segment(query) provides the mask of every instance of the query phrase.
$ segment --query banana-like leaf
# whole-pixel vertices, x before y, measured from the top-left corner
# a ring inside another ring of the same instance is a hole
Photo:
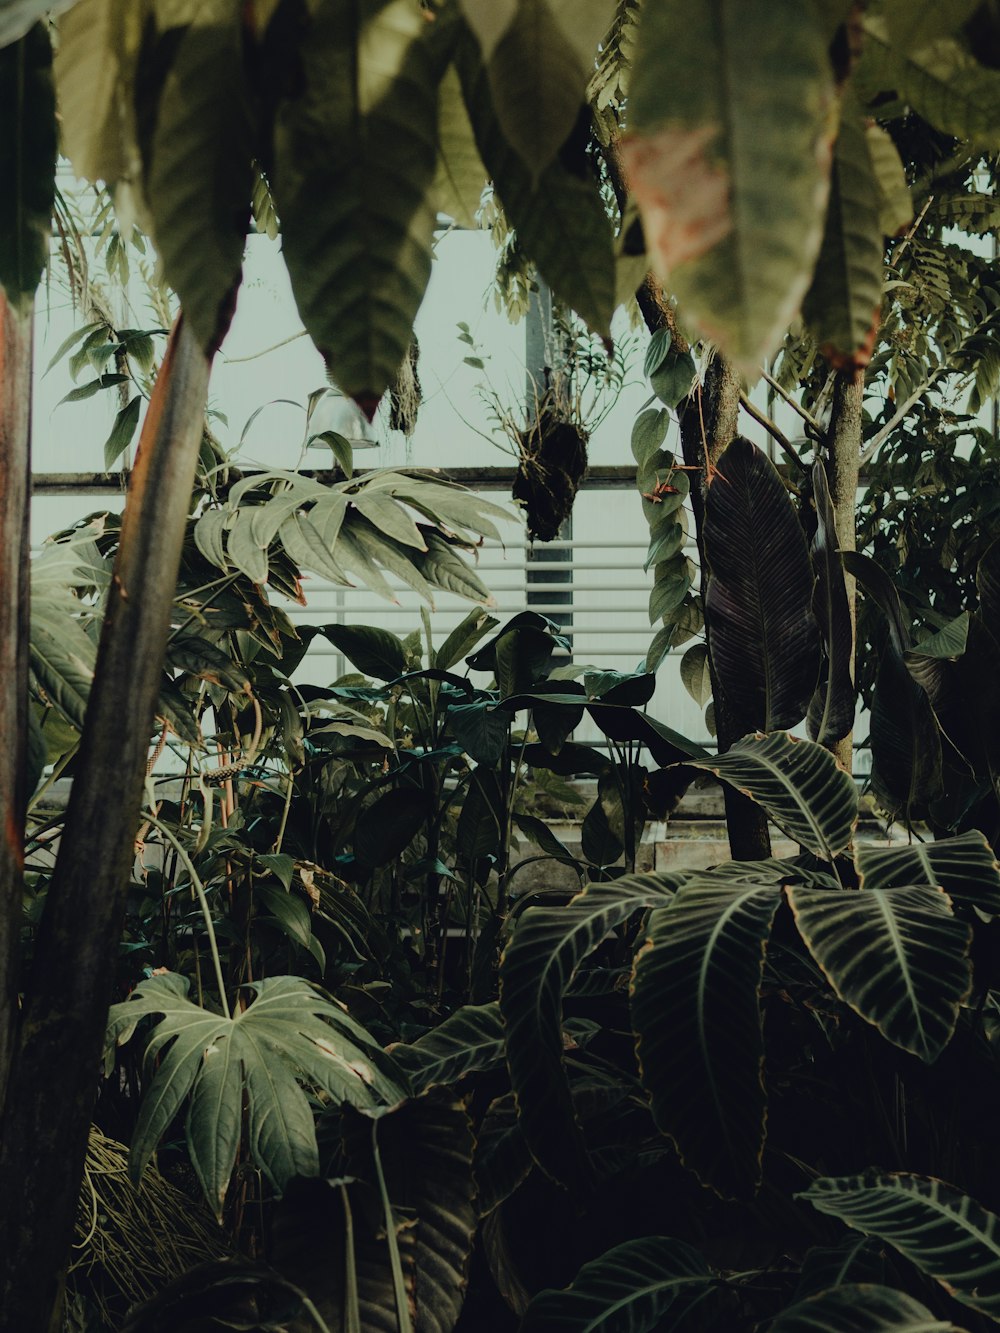
[[[154,133],[144,153],[144,187],[153,235],[167,281],[177,293],[201,347],[211,356],[229,329],[241,276],[243,251],[250,218],[253,142],[249,91],[245,85],[243,35],[239,11],[227,0],[205,0],[176,26],[145,32],[146,60],[159,64],[169,56],[169,64],[156,100]]]
[[[912,1174],[880,1174],[872,1172],[857,1176],[818,1179],[800,1195],[822,1213],[836,1217],[853,1228],[888,1243],[926,1275],[937,1280],[956,1300],[1000,1322],[1000,1219],[965,1194],[939,1180]]]
[[[713,1297],[716,1287],[716,1278],[700,1253],[682,1241],[653,1235],[616,1246],[583,1267],[565,1291],[544,1290],[532,1299],[520,1326],[520,1333],[651,1333],[668,1328]]]
[[[960,1005],[971,989],[972,975],[968,954],[972,928],[953,917],[949,899],[942,889],[925,884],[866,891],[835,891],[794,886],[785,889],[802,938],[840,998],[893,1043],[929,1063],[934,1061],[954,1034]]]
[[[926,695],[942,733],[977,777],[987,780],[1000,764],[1000,747],[996,739],[1000,721],[1000,644],[986,628],[980,616],[964,612],[932,636],[907,651],[904,660],[910,673]]]
[[[632,988],[632,1013],[642,1080],[650,1094],[655,1122],[674,1142],[683,1161],[705,1183],[726,1197],[750,1197],[760,1183],[766,1109],[763,1074],[763,1044],[759,994],[766,944],[782,893],[776,883],[738,885],[696,875],[682,886],[670,904],[653,911],[647,942],[636,958]]]
[[[520,1113],[522,1129],[536,1161],[554,1180],[572,1182],[590,1174],[581,1132],[575,1118],[563,1065],[562,1000],[578,967],[610,933],[637,912],[665,904],[681,881],[681,876],[662,874],[625,876],[610,884],[590,884],[566,906],[553,909],[532,906],[523,913],[500,963],[500,1006],[506,1024],[508,1066]]]
[[[853,780],[827,751],[812,742],[799,740],[787,734],[778,733],[744,738],[724,754],[708,759],[687,759],[688,766],[708,770],[761,805],[772,820],[792,838],[818,856],[830,861],[850,844],[858,812],[858,795]]]
[[[275,124],[273,186],[283,233],[283,248],[301,317],[339,386],[372,415],[385,389],[393,382],[411,342],[413,320],[429,279],[434,216],[430,201],[436,164],[437,84],[444,70],[419,9],[406,0],[351,0],[313,9],[294,55],[298,76],[295,95],[279,103]]]
[[[57,143],[54,93],[52,79],[52,48],[46,24],[36,23],[20,40],[0,49],[0,123],[4,128],[0,138],[0,178],[4,183],[0,195],[0,285],[14,310],[23,314],[30,308],[48,257],[48,243],[54,195]]]
[[[862,368],[870,361],[881,308],[883,273],[883,239],[879,213],[879,194],[862,109],[850,84],[845,91],[839,133],[834,152],[830,197],[822,245],[813,281],[805,297],[802,312],[806,324],[827,357],[838,367]]]
[[[812,559],[816,575],[813,608],[820,629],[826,656],[825,676],[810,708],[810,735],[822,745],[830,745],[848,734],[853,727],[855,712],[855,693],[851,670],[853,651],[853,630],[842,561],[838,547],[834,510],[823,464],[817,461],[813,469],[813,491],[817,515],[817,528],[812,545]]]
[[[479,150],[522,248],[560,299],[573,308],[593,330],[607,336],[615,304],[615,259],[611,224],[584,152],[570,168],[557,157],[535,181],[505,137],[493,107],[487,71],[471,38],[467,36],[457,44],[456,61],[465,100]]]
[[[724,453],[705,499],[704,550],[710,573],[705,605],[713,665],[719,686],[734,714],[740,717],[747,730],[770,731],[795,726],[804,718],[819,674],[819,634],[812,606],[814,580],[804,534],[781,479],[770,460],[748,440],[736,438]]]
[[[395,1103],[406,1095],[403,1081],[369,1035],[342,1008],[323,998],[302,979],[282,975],[253,984],[256,1000],[232,1019],[206,1011],[187,998],[188,980],[169,972],[141,981],[127,1001],[113,1006],[109,1018],[109,1041],[127,1041],[144,1015],[162,1015],[146,1046],[145,1063],[152,1075],[141,1106],[130,1153],[130,1174],[136,1180],[188,1095],[187,1139],[192,1160],[210,1207],[220,1216],[240,1141],[244,1096],[247,1104],[248,1147],[252,1157],[279,1191],[295,1175],[316,1175],[319,1165],[312,1111],[298,1080],[320,1087],[337,1101],[368,1108]]]
[[[463,1006],[421,1037],[408,1044],[396,1043],[388,1049],[396,1063],[409,1077],[411,1085],[418,1094],[440,1085],[452,1085],[467,1074],[494,1068],[503,1062],[505,1051],[503,1020],[496,1002],[480,1006]]]
[[[862,889],[884,889],[921,883],[941,886],[953,901],[971,905],[989,914],[1000,915],[1000,867],[985,835],[977,830],[971,830],[961,835],[930,842],[913,842],[904,846],[886,847],[861,843],[856,849],[855,858]]]
[[[629,85],[629,132],[621,149],[641,213],[650,260],[661,279],[677,297],[684,317],[750,373],[773,350],[796,312],[809,283],[820,246],[828,184],[832,75],[827,54],[828,37],[818,7],[791,0],[709,0],[692,8],[665,3],[643,8]],[[776,196],[783,200],[779,216],[772,205]]]
[[[957,1333],[950,1320],[939,1320],[923,1305],[905,1292],[876,1284],[858,1283],[844,1285],[810,1297],[783,1311],[769,1327],[768,1333]]]

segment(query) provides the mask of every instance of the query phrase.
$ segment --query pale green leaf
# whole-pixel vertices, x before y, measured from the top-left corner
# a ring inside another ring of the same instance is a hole
[[[450,65],[441,83],[438,129],[438,161],[431,194],[435,210],[453,218],[460,226],[471,229],[476,227],[476,215],[488,174],[481,160],[463,100],[457,71]]]
[[[128,0],[80,0],[59,22],[59,43],[54,64],[61,119],[62,150],[80,179],[112,185],[123,179],[137,178],[140,170],[133,111],[135,65],[142,34],[143,7]]]

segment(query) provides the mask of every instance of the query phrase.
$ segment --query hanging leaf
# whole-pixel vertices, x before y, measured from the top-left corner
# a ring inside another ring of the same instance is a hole
[[[294,56],[300,73],[295,96],[280,102],[275,120],[273,188],[282,223],[283,248],[300,314],[338,385],[372,416],[384,390],[393,382],[411,343],[413,321],[429,277],[434,216],[430,201],[436,162],[437,82],[443,71],[418,7],[405,0],[350,0],[349,4],[320,6],[307,19]]]
[[[800,1196],[824,1214],[831,1215],[862,1232],[887,1242],[924,1274],[937,1280],[954,1299],[997,1320],[1000,1316],[1000,1220],[966,1195],[938,1180],[912,1174],[882,1175],[873,1172],[858,1176],[817,1179]]]
[[[529,907],[521,916],[500,963],[500,1006],[506,1023],[508,1064],[520,1112],[522,1130],[537,1163],[554,1179],[570,1183],[590,1174],[581,1132],[577,1126],[562,1061],[562,999],[578,967],[611,932],[638,911],[664,904],[680,882],[677,876],[659,874],[626,876],[611,884],[591,884],[564,908]]]
[[[383,793],[370,806],[366,806],[357,818],[354,836],[354,852],[357,859],[364,867],[384,866],[400,857],[425,825],[430,815],[428,795],[420,788],[400,786]]]
[[[835,368],[857,371],[870,362],[881,308],[883,273],[883,237],[879,214],[879,192],[861,107],[850,85],[844,94],[839,133],[834,150],[830,194],[824,233],[815,275],[803,301],[802,316],[812,336]]]
[[[902,1291],[872,1284],[844,1284],[837,1288],[812,1296],[783,1311],[769,1327],[769,1333],[956,1333],[951,1320],[937,1320],[924,1305]]]
[[[971,928],[953,917],[948,896],[939,888],[928,886],[899,887],[862,892],[850,890],[839,891],[793,886],[786,890],[801,935],[839,997],[892,1042],[929,1063],[934,1061],[953,1035],[960,1005],[970,991],[972,978],[968,954]]]
[[[908,228],[913,219],[913,206],[904,166],[900,158],[899,152],[887,130],[876,124],[866,126],[866,135],[877,192],[879,224],[882,235],[893,237],[900,235]]]
[[[876,890],[919,884],[941,886],[951,899],[960,903],[966,903],[992,915],[1000,915],[1000,867],[985,835],[977,830],[971,830],[959,836],[928,842],[911,842],[906,845],[885,847],[869,844],[859,844],[854,854],[862,888]]]
[[[653,1114],[659,1128],[673,1140],[685,1165],[725,1197],[749,1197],[760,1183],[766,1109],[763,1076],[763,1045],[759,995],[766,943],[782,896],[776,883],[740,885],[695,875],[680,888],[670,904],[653,911],[646,944],[637,954],[632,987],[632,1012],[642,1079],[652,1098]]]
[[[435,210],[453,218],[459,226],[475,230],[477,225],[476,214],[489,176],[479,154],[472,128],[462,97],[461,86],[456,69],[450,65],[440,84],[440,104],[438,116],[438,155],[436,173],[431,190]]]
[[[797,725],[805,716],[819,670],[819,636],[812,608],[813,576],[803,531],[774,464],[750,441],[737,437],[722,455],[718,472],[706,494],[704,535],[705,553],[710,572],[705,608],[715,675],[732,711],[746,728],[769,731]]]
[[[828,752],[816,744],[779,733],[742,739],[724,754],[711,758],[686,760],[688,766],[709,770],[762,806],[772,820],[794,840],[821,858],[831,860],[850,845],[858,812],[858,794],[853,780]]]
[[[826,33],[817,7],[790,0],[713,0],[692,8],[666,4],[647,5],[642,12],[629,88],[629,132],[622,144],[623,157],[642,216],[648,252],[656,273],[678,300],[684,317],[751,374],[775,348],[806,292],[820,245],[829,169],[829,115],[833,94]]]
[[[0,123],[4,128],[0,138],[0,178],[4,183],[0,195],[0,285],[14,310],[22,314],[29,310],[48,258],[48,243],[54,196],[57,143],[52,71],[52,50],[46,25],[38,22],[17,41],[0,49]]]
[[[810,712],[810,732],[813,739],[828,747],[850,733],[854,723],[856,699],[851,670],[854,644],[852,622],[842,560],[839,552],[835,516],[823,463],[818,461],[813,468],[813,492],[817,517],[817,527],[812,546],[812,559],[816,577],[813,599],[813,610],[819,625],[826,656],[825,676]]]
[[[130,445],[138,424],[141,400],[137,394],[117,413],[112,429],[104,446],[104,461],[106,470],[110,470],[121,455]]]
[[[320,628],[320,633],[364,675],[381,681],[391,681],[407,672],[408,660],[403,645],[397,636],[386,630],[371,626],[355,626],[328,624]]]

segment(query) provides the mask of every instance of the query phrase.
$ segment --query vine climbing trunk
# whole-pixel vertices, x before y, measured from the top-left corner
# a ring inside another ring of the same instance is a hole
[[[835,514],[837,541],[841,552],[856,550],[856,511],[862,437],[864,380],[863,371],[837,371],[833,389],[831,418],[827,438],[827,478]],[[856,648],[856,581],[845,569],[845,578],[852,633],[851,675],[854,676]],[[849,773],[853,771],[853,730],[832,747],[836,757]]]
[[[0,739],[0,815],[3,825],[0,847],[0,1106],[6,1089],[16,1024],[18,996],[18,951],[23,908],[23,868],[26,791],[29,609],[30,410],[33,324],[30,311],[19,315],[0,288]]]
[[[67,816],[24,999],[3,1115],[0,1172],[0,1328],[44,1332],[59,1327],[61,1300],[95,1095],[114,968],[133,860],[149,747],[201,434],[210,365],[181,319],[177,321],[150,402],[128,490],[120,540]]]

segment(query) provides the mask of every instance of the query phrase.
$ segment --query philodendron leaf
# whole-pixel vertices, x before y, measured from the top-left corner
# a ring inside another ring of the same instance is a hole
[[[192,1097],[185,1128],[192,1160],[210,1206],[220,1217],[240,1141],[244,1099],[249,1153],[279,1191],[295,1175],[316,1175],[319,1163],[312,1112],[299,1081],[322,1088],[334,1101],[366,1108],[395,1103],[407,1094],[402,1077],[395,1078],[391,1061],[382,1055],[373,1039],[341,1007],[326,999],[300,978],[279,975],[253,984],[254,1002],[231,1018],[209,1012],[187,999],[188,980],[176,974],[161,973],[139,983],[128,1000],[112,1007],[109,1018],[108,1041],[128,1041],[142,1016],[161,1015],[145,1048],[145,1067],[149,1076],[131,1146],[129,1173],[136,1180],[186,1099]]]
[[[57,147],[55,104],[52,82],[52,49],[46,24],[37,23],[20,40],[0,50],[0,124],[4,126],[0,139],[0,252],[0,285],[12,307],[22,313],[30,307],[48,257],[48,241],[54,196]]]
[[[813,575],[803,530],[779,475],[762,451],[746,439],[736,438],[721,457],[717,475],[706,492],[704,532],[705,555],[710,573],[704,608],[710,636],[713,667],[722,693],[747,730],[771,731],[796,725],[804,718],[819,673],[819,634],[812,607]]]
[[[879,214],[879,190],[861,106],[850,84],[844,95],[840,128],[834,152],[830,197],[823,238],[815,275],[803,302],[802,316],[822,351],[836,368],[862,369],[870,361],[881,310],[883,271],[883,238]]]
[[[144,185],[151,226],[166,278],[177,294],[201,346],[210,355],[218,348],[229,326],[241,277],[243,250],[249,223],[253,149],[249,91],[245,85],[243,39],[239,10],[227,0],[204,0],[178,23],[154,32],[149,24],[144,37],[149,61],[170,60],[155,109],[155,129],[144,154]]]
[[[430,201],[436,163],[437,85],[443,70],[419,8],[404,0],[351,0],[312,9],[295,53],[298,75],[295,94],[279,103],[275,126],[273,188],[283,231],[283,248],[300,314],[337,383],[372,416],[384,390],[392,383],[412,340],[412,323],[429,277],[434,216]]]
[[[566,1291],[544,1290],[532,1299],[520,1326],[520,1333],[651,1333],[672,1327],[713,1294],[717,1280],[701,1254],[685,1242],[666,1237],[650,1236],[620,1244],[583,1267]]]
[[[824,745],[830,745],[848,734],[853,727],[856,703],[851,670],[853,651],[853,628],[842,560],[838,547],[836,520],[823,463],[818,461],[813,468],[813,489],[817,518],[817,527],[812,546],[812,558],[816,576],[813,598],[813,610],[820,628],[826,659],[824,675],[810,711],[810,733],[813,739]]]
[[[873,1172],[857,1176],[817,1179],[800,1196],[823,1213],[837,1218],[851,1227],[887,1242],[924,1274],[937,1280],[953,1298],[1000,1322],[1000,1219],[968,1196],[939,1180],[913,1174],[880,1174]]]
[[[775,348],[807,289],[821,241],[829,168],[829,116],[833,94],[827,35],[818,7],[791,0],[709,0],[693,7],[647,4],[642,13],[629,89],[629,133],[621,145],[632,188],[641,212],[650,261],[670,291],[676,295],[686,319],[750,372]],[[776,196],[783,201],[778,215],[773,208]]]
[[[689,766],[709,770],[762,806],[770,818],[790,836],[816,855],[830,861],[849,846],[858,814],[858,796],[854,781],[828,752],[818,745],[779,732],[766,736],[745,737],[724,754],[707,759],[685,761]]]
[[[810,1297],[783,1311],[769,1327],[768,1333],[957,1333],[951,1320],[939,1320],[923,1305],[905,1292],[875,1284],[856,1283],[846,1284]]]
[[[857,847],[855,857],[862,889],[883,889],[916,884],[940,885],[954,902],[968,904],[993,915],[1000,915],[1000,867],[985,835],[976,829],[962,835],[930,842],[912,842],[905,845],[885,847],[863,843]]]
[[[886,1039],[929,1063],[934,1061],[953,1035],[960,1005],[971,989],[972,977],[968,954],[972,933],[969,925],[953,917],[950,901],[942,889],[924,884],[863,891],[832,891],[791,885],[786,890],[800,934],[839,997],[864,1019],[876,1026]]]
[[[782,894],[778,883],[716,882],[709,875],[692,877],[680,888],[671,903],[652,912],[646,946],[637,954],[632,989],[632,1012],[642,1079],[651,1095],[653,1114],[660,1129],[672,1138],[684,1163],[704,1182],[728,1198],[751,1196],[760,1182],[766,1108],[763,1078],[763,1044],[759,994],[766,944]]]
[[[555,908],[530,907],[523,913],[502,958],[500,973],[500,1007],[506,1023],[508,1065],[521,1116],[521,1126],[536,1161],[553,1179],[569,1182],[589,1173],[584,1143],[574,1113],[563,1065],[562,999],[578,967],[610,933],[638,911],[665,904],[680,882],[680,876],[650,874],[625,876],[610,884],[590,884],[566,906]]]

